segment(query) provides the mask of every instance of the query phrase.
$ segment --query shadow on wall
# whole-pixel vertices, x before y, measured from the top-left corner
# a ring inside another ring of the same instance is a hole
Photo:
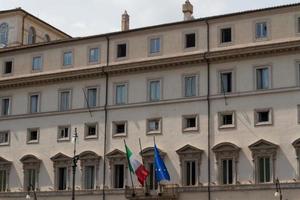
[[[54,189],[53,186],[54,185],[52,180],[51,179],[49,175],[49,172],[52,172],[53,170],[52,165],[51,168],[52,170],[47,170],[46,165],[45,167],[44,162],[41,162],[40,168],[39,179],[39,186],[41,190],[49,190]],[[50,184],[51,186],[48,185]]]
[[[16,190],[14,189],[19,188],[23,190],[23,188],[22,181],[21,181],[19,176],[17,172],[17,170],[14,165],[13,163],[11,166],[11,167],[9,183],[10,185],[10,189]]]

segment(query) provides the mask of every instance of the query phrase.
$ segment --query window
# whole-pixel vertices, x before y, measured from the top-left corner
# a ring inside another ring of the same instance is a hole
[[[95,167],[93,166],[85,166],[84,169],[84,174],[85,172],[84,176],[85,180],[84,179],[85,183],[85,189],[94,189],[94,185],[95,185],[94,181],[95,173],[94,174],[95,170]],[[118,185],[120,182],[122,181],[118,181]]]
[[[11,107],[11,99],[9,98],[2,98],[1,101],[1,115],[4,116],[10,115]]]
[[[51,40],[49,35],[47,34],[45,34],[45,42],[50,42]]]
[[[184,96],[187,97],[192,97],[197,95],[197,77],[193,75],[194,76],[185,76],[184,79]]]
[[[86,124],[85,125],[85,137],[86,139],[93,138],[97,138],[98,136],[98,124],[96,123],[88,123]]]
[[[71,130],[70,126],[59,126],[58,129],[58,141],[63,141],[70,140],[70,134]]]
[[[192,160],[194,161],[185,161],[185,185],[188,186],[192,186],[196,185],[196,161]]]
[[[147,134],[157,134],[161,133],[161,120],[160,118],[158,119],[151,119],[147,120]]]
[[[0,45],[3,44],[6,46],[8,45],[8,39],[9,25],[6,23],[2,23],[0,26]]]
[[[29,186],[33,186],[34,189],[39,190],[39,177],[38,175],[40,170],[41,160],[35,156],[30,154],[22,157],[20,160],[22,162],[23,166],[24,177],[23,182],[24,191],[28,191],[27,190]]]
[[[114,188],[124,188],[124,173],[125,175],[124,165],[122,164],[115,164],[114,167]]]
[[[11,60],[7,61],[4,62],[3,74],[8,75],[6,74],[11,74],[13,70],[13,61]]]
[[[257,68],[256,71],[256,89],[260,90],[263,89],[268,89],[270,88],[269,69],[268,67],[265,67],[261,68]]]
[[[58,190],[66,190],[67,188],[67,167],[59,167],[58,170]]]
[[[7,131],[2,131],[4,132],[0,132],[0,146],[7,145],[9,145],[10,133]]]
[[[90,48],[89,51],[89,63],[98,63],[99,61],[100,54],[99,53],[99,48]]]
[[[219,115],[219,128],[223,129],[224,128],[234,128],[235,126],[235,115],[234,111],[228,111],[224,112],[220,112]]]
[[[37,128],[31,128],[33,129],[28,129],[27,134],[27,143],[29,144],[38,143],[39,141],[39,129]]]
[[[188,33],[190,34],[185,34],[185,48],[191,48],[196,47],[196,34],[194,33]]]
[[[127,132],[127,123],[126,121],[122,121],[120,122],[113,122],[113,136],[126,136]]]
[[[122,58],[127,56],[127,44],[125,43],[121,43],[123,44],[118,44],[117,47],[117,58]]]
[[[37,179],[36,175],[37,177],[37,173],[36,169],[27,169],[27,176],[28,174],[27,178],[26,183],[27,181],[26,185],[29,186],[33,186],[31,187],[36,188],[36,183]]]
[[[125,83],[121,83],[123,84],[116,84],[115,87],[115,103],[118,104],[126,104],[127,102],[127,84]]]
[[[32,71],[38,71],[42,70],[42,57],[40,56],[35,56],[34,58],[33,56],[32,63]]]
[[[161,52],[161,38],[157,37],[158,38],[151,38],[150,41],[150,48],[149,50],[150,54],[156,54],[160,52]]]
[[[272,120],[272,109],[258,109],[256,110],[255,111],[255,124],[256,126],[265,125],[271,125],[273,123]]]
[[[197,131],[198,129],[198,116],[196,115],[190,115],[186,116],[183,116],[183,132],[193,131]]]
[[[149,83],[149,100],[152,101],[159,101],[161,98],[161,81],[159,80],[150,80]]]
[[[29,107],[30,105],[29,110],[30,108],[29,112],[31,113],[35,113],[39,112],[40,102],[39,103],[40,95],[38,94],[32,94],[31,96],[30,94],[29,100],[30,98],[30,103]]]
[[[300,18],[298,15],[296,18],[296,29],[297,33],[300,33]]]
[[[266,183],[271,182],[271,168],[270,159],[271,161],[270,157],[261,157],[259,158],[258,159],[259,164],[258,166],[259,170],[258,168],[259,176],[259,182],[262,183]]]
[[[149,172],[149,174],[146,181],[150,188],[148,189],[153,190],[159,189],[158,188],[158,184],[156,180],[155,173],[155,167],[153,162],[148,162],[147,165],[147,169]]]
[[[87,107],[96,107],[97,105],[97,101],[98,97],[97,99],[98,89],[96,88],[87,88],[86,91],[87,91],[86,94],[85,93],[87,100],[86,98]]]
[[[228,93],[232,92],[232,83],[233,81],[232,76],[232,72],[220,72],[220,89],[221,93]]]
[[[7,174],[7,170],[4,170],[0,169],[0,192],[4,192],[7,191],[7,185],[8,179]]]
[[[256,39],[260,39],[267,38],[268,36],[268,29],[267,22],[259,22],[255,24],[256,38]]]
[[[227,43],[232,42],[232,28],[230,27],[228,28],[223,28],[219,31],[221,31],[221,43]]]
[[[72,66],[73,64],[73,52],[71,51],[66,51],[68,52],[64,52],[63,55],[63,66]]]
[[[65,91],[60,91],[60,101],[59,110],[62,111],[66,111],[71,109],[71,91],[69,90],[63,90]]]
[[[28,33],[28,42],[27,40],[28,44],[34,44],[36,41],[36,32],[34,28],[32,27],[30,27]]]
[[[225,159],[223,160],[222,161],[222,184],[232,184],[233,182],[233,160],[231,159]]]

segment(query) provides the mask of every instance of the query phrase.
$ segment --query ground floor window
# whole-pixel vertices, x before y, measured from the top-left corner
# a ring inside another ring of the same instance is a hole
[[[122,164],[115,164],[114,167],[114,188],[124,188],[124,165]]]
[[[85,169],[85,189],[94,189],[94,179],[95,175],[94,173],[95,169],[94,166],[86,166]]]
[[[233,182],[233,160],[231,159],[226,159],[222,160],[222,183],[225,184],[232,184]]]
[[[150,190],[154,190],[158,189],[158,186],[155,175],[155,167],[153,162],[149,162],[147,166],[148,169],[147,170],[149,171],[149,175],[147,179],[147,185],[148,185]]]
[[[270,157],[262,157],[258,158],[258,164],[259,182],[262,183],[266,183],[271,181],[271,161]]]
[[[7,190],[6,186],[7,184],[7,174],[6,170],[0,170],[0,192],[3,192]]]
[[[192,186],[196,185],[196,161],[185,161],[185,185],[188,186]]]
[[[66,190],[67,186],[67,168],[65,167],[61,167],[59,168],[58,169],[58,190]]]

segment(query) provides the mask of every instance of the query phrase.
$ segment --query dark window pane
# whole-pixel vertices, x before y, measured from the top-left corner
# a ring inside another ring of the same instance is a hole
[[[115,169],[114,186],[116,188],[123,188],[124,186],[124,165],[115,165]]]
[[[225,29],[221,29],[221,42],[223,43],[230,42],[232,41],[232,37],[231,28],[223,28]]]
[[[227,92],[232,92],[232,73],[230,72],[226,72],[228,73],[222,73],[221,76],[221,91],[222,93]]]
[[[194,118],[187,118],[186,121],[186,128],[192,128],[196,127],[196,118],[192,117]]]
[[[195,47],[196,45],[195,40],[196,42],[196,38],[195,33],[190,33],[192,34],[187,34],[185,35],[186,43],[186,48]]]
[[[195,161],[192,161],[191,164],[192,164],[191,175],[191,180],[192,180],[191,184],[194,185],[196,184],[196,165]]]
[[[269,122],[269,111],[264,111],[266,112],[258,112],[258,122]]]
[[[221,125],[232,125],[233,123],[233,115],[231,114],[226,114],[228,115],[223,115],[222,118],[223,121],[222,122],[223,124]]]
[[[191,178],[190,180],[191,176],[191,172],[190,174],[191,170],[191,167],[190,162],[187,162],[186,165],[186,183],[187,185],[191,185]]]
[[[222,166],[223,180],[223,184],[227,184],[227,166],[228,168],[226,160],[223,160],[222,162]]]
[[[119,133],[125,133],[125,124],[117,124],[116,127],[116,131],[117,135]]]
[[[265,158],[265,169],[266,179],[265,177],[266,181],[265,179],[266,182],[270,182],[271,173],[270,166],[270,158]]]
[[[259,182],[263,183],[264,181],[265,183],[265,179],[264,166],[265,166],[264,163],[264,158],[259,158]]]
[[[117,46],[117,56],[118,58],[122,57],[126,57],[126,47],[127,49],[126,44],[120,44],[118,45]]]
[[[59,168],[58,173],[59,173],[58,176],[58,190],[65,190],[66,188],[66,183],[67,177],[66,168]]]
[[[5,63],[4,74],[7,74],[12,73],[12,61],[6,61]]]
[[[232,184],[233,182],[233,173],[232,160],[228,160],[228,184]]]

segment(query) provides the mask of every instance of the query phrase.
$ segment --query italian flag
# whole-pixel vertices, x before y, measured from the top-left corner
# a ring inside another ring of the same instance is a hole
[[[136,175],[138,180],[143,187],[144,185],[144,183],[146,179],[149,174],[149,173],[141,162],[139,162],[137,158],[133,155],[131,151],[127,146],[126,144],[125,144],[127,159],[128,159],[129,167],[130,172],[135,174]]]

